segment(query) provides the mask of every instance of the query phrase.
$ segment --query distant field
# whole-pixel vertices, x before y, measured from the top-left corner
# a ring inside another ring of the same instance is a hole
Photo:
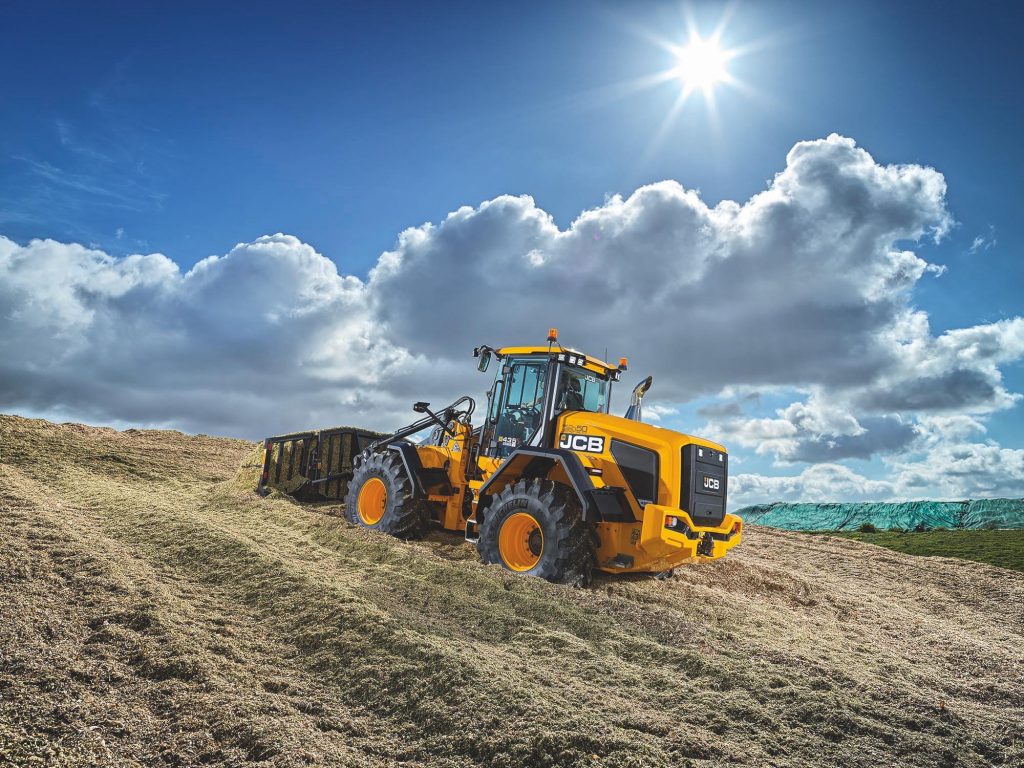
[[[853,539],[913,555],[928,556],[957,557],[1024,572],[1024,530],[964,530],[958,531],[893,532],[886,531],[874,533],[846,532],[828,532],[829,535]]]

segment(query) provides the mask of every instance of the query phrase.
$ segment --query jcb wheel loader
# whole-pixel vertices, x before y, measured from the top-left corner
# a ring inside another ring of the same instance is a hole
[[[742,539],[742,519],[726,512],[727,451],[715,442],[642,423],[642,398],[651,384],[650,376],[635,387],[626,417],[609,414],[611,386],[626,368],[625,358],[616,366],[558,345],[556,329],[550,329],[547,346],[493,348],[486,345],[474,349],[480,372],[488,370],[492,358],[500,362],[489,393],[482,425],[473,428],[474,399],[466,396],[435,412],[422,402],[413,406],[424,418],[370,444],[356,459],[345,502],[345,514],[352,523],[403,538],[417,538],[431,525],[464,532],[467,540],[476,544],[482,561],[559,583],[588,584],[594,571],[663,573],[686,561],[720,558]],[[416,444],[408,438],[433,426],[429,439]]]

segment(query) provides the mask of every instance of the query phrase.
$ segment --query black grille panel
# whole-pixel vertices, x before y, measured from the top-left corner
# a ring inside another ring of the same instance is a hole
[[[610,451],[627,483],[637,500],[642,504],[649,502],[658,503],[658,479],[659,475],[658,456],[654,451],[612,438]]]
[[[699,445],[689,444],[682,448],[681,508],[687,512],[697,526],[720,526],[726,510],[728,470],[728,454]]]

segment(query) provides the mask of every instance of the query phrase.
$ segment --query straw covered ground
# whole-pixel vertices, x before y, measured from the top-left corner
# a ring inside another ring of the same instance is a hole
[[[442,533],[418,543],[404,543],[352,528],[331,507],[302,506],[281,495],[260,500],[252,491],[251,443],[169,432],[108,430],[0,415],[0,765],[463,766],[975,766],[1024,765],[1024,574],[961,560],[909,556],[854,541],[750,527],[743,545],[722,562],[681,568],[671,580],[603,577],[590,589],[567,589],[479,564],[471,547]]]

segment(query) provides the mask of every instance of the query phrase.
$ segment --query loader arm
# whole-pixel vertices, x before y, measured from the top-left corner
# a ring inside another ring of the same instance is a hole
[[[469,433],[472,428],[471,418],[475,408],[475,400],[468,396],[464,396],[436,412],[430,410],[428,402],[416,402],[413,407],[414,411],[428,415],[371,443],[355,460],[356,466],[380,451],[393,451],[399,456],[405,473],[417,497],[427,498],[433,495],[453,495],[454,487],[451,480],[443,469],[431,466],[425,466],[416,445],[406,438],[432,426],[439,430],[443,439],[457,440],[457,433]]]

